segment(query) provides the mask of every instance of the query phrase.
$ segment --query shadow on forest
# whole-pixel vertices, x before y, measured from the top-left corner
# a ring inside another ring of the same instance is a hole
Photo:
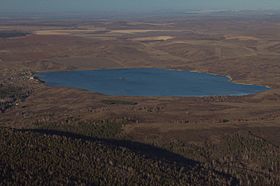
[[[108,146],[108,145],[114,148],[122,148],[120,147],[126,148],[140,155],[143,155],[148,158],[151,159],[163,161],[163,160],[168,162],[171,163],[175,163],[178,165],[184,166],[185,167],[191,169],[191,168],[202,167],[201,163],[197,161],[189,159],[185,157],[169,151],[161,148],[156,147],[152,145],[140,143],[138,142],[125,140],[109,139],[105,139],[87,136],[82,135],[69,132],[60,131],[56,130],[42,129],[17,129],[18,131],[27,132],[32,132],[40,134],[45,134],[45,135],[66,137],[75,140],[80,140],[84,141],[100,143]],[[239,185],[239,181],[234,177],[231,175],[221,172],[213,170],[213,171],[230,180],[231,178],[231,185]]]
[[[114,147],[121,147],[126,148],[138,154],[144,155],[145,156],[151,159],[160,160],[165,160],[169,162],[176,162],[176,163],[190,167],[194,167],[199,165],[199,162],[189,159],[164,149],[159,148],[152,145],[131,141],[126,140],[108,139],[86,136],[69,132],[55,130],[43,129],[18,129],[18,131],[27,132],[32,132],[49,135],[61,136],[69,138],[75,140],[81,140],[85,141],[102,143]]]

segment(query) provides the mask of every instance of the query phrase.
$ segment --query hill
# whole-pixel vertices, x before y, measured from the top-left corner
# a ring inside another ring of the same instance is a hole
[[[0,184],[7,185],[11,184],[22,185],[76,184],[97,185],[129,185],[133,184],[140,185],[203,185],[208,184],[215,185],[236,184],[235,179],[227,175],[211,170],[205,168],[197,162],[181,157],[170,152],[147,145],[137,143],[113,140],[106,140],[76,135],[69,133],[50,131],[39,131],[35,132],[29,131],[19,131],[14,129],[0,128]]]

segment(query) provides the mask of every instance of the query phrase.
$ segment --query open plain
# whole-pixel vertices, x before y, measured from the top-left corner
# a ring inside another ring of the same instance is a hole
[[[208,181],[224,174],[224,180],[218,184],[240,185],[277,185],[280,181],[280,34],[280,18],[278,14],[273,16],[263,15],[219,16],[215,14],[210,16],[196,15],[186,15],[180,17],[145,20],[89,20],[85,21],[49,20],[24,20],[20,22],[9,20],[0,22],[0,124],[6,136],[29,135],[34,136],[44,133],[44,139],[48,135],[69,136],[70,134],[107,140],[122,140],[149,145],[155,149],[159,148],[187,159],[197,162],[207,170],[213,171]],[[73,89],[48,87],[34,76],[35,72],[66,70],[86,70],[104,68],[129,68],[131,67],[153,67],[204,72],[230,76],[234,82],[270,86],[271,90],[254,95],[235,97],[226,96],[222,97],[124,97],[108,96],[97,93]],[[8,164],[1,149],[0,168],[3,163]],[[3,33],[12,32],[25,33],[8,36]],[[6,151],[9,146],[1,145]],[[71,147],[72,141],[66,142]],[[150,161],[141,159],[141,162]],[[117,181],[109,183],[120,183]]]

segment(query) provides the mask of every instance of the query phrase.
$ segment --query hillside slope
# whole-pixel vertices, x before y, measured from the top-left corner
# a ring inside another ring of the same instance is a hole
[[[227,175],[222,174],[212,170],[208,170],[204,168],[197,162],[189,160],[169,152],[151,146],[138,143],[132,144],[128,144],[134,142],[125,142],[110,140],[105,140],[79,136],[70,136],[70,133],[43,134],[39,132],[23,131],[19,131],[12,129],[0,128],[0,184],[7,185],[11,184],[22,185],[76,184],[105,185],[122,185],[126,184],[147,185],[203,185],[207,184],[214,185],[231,185],[236,184],[235,179]],[[144,150],[148,150],[146,155]],[[134,146],[134,149],[129,148]]]

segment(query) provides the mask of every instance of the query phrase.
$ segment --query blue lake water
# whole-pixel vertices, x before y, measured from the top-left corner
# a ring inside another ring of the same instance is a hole
[[[262,86],[237,84],[230,81],[230,79],[224,76],[219,76],[206,73],[202,73],[186,71],[181,71],[153,68],[133,68],[129,69],[105,69],[85,71],[70,71],[48,72],[41,72],[36,75],[49,86],[56,87],[62,87],[83,89],[108,95],[117,96],[228,96],[238,96],[258,93],[269,89],[269,88]]]

